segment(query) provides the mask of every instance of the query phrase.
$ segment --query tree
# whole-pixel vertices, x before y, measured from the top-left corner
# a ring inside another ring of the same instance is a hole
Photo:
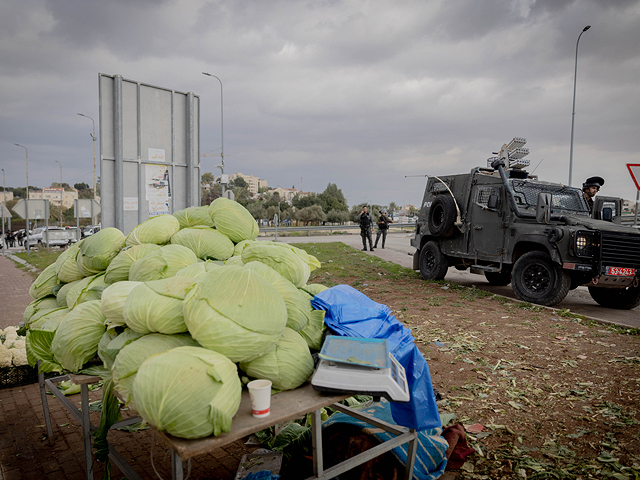
[[[257,202],[254,202],[246,206],[247,209],[256,220],[260,220],[266,218],[266,212],[264,208]]]
[[[398,210],[398,207],[396,203],[394,202],[390,202],[388,207],[388,211],[389,217],[393,217],[395,212]]]
[[[74,184],[74,188],[79,191],[81,190],[90,189],[91,187],[87,184],[83,182],[79,183]]]
[[[332,210],[326,214],[326,219],[327,217],[327,222],[341,224],[341,225],[345,223],[349,220],[349,212],[343,211]]]
[[[244,178],[240,177],[236,177],[235,179],[231,181],[229,185],[232,187],[244,188],[247,189],[249,185]]]
[[[297,208],[297,209],[301,209],[309,207],[315,205],[320,205],[322,208],[322,200],[317,197],[315,193],[312,193],[306,196],[302,196],[298,193],[293,197],[292,202],[293,206]]]
[[[324,212],[327,213],[332,210],[348,212],[348,208],[345,197],[340,189],[338,189],[337,184],[329,183],[324,192],[318,195]]]
[[[210,172],[206,172],[201,175],[201,184],[206,184],[211,185],[215,184],[215,179],[214,175]]]
[[[295,214],[295,219],[301,222],[305,225],[312,224],[310,223],[317,224],[326,221],[327,217],[323,211],[321,205],[315,205],[298,210]]]
[[[62,185],[62,188],[66,189],[70,189],[71,188],[69,184],[65,182],[64,181],[61,185],[59,182],[52,182],[50,188],[60,188]]]
[[[212,201],[222,196],[222,186],[218,184],[214,184],[210,189],[201,188],[201,205],[210,205]]]

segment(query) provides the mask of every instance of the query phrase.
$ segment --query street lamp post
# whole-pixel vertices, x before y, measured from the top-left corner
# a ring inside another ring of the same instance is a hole
[[[219,81],[221,90],[221,167],[220,165],[221,171],[221,175],[225,174],[224,173],[224,138],[223,115],[223,85],[221,79],[215,75],[206,72],[202,72],[204,75],[216,78]],[[222,189],[222,195],[224,196],[225,189],[224,184],[221,183]]]
[[[569,179],[568,183],[570,187],[572,183],[573,152],[574,132],[575,108],[576,90],[577,70],[578,48],[580,38],[584,32],[585,32],[592,27],[588,25],[583,29],[578,38],[576,44],[575,66],[574,77],[573,102],[572,113],[571,133],[570,154]]]
[[[62,183],[62,166],[60,161],[55,160],[56,163],[59,163],[60,167],[60,183],[61,195],[60,202],[59,219],[60,225],[62,228],[62,217],[63,199],[64,189]]]
[[[29,196],[29,192],[28,169],[28,151],[27,147],[16,143],[13,144],[25,149],[26,157],[26,196],[25,200],[26,214],[26,229],[25,227],[26,235],[26,245],[27,253],[29,250],[29,208],[28,204]]]
[[[96,194],[96,185],[97,181],[96,174],[96,143],[95,143],[97,139],[95,135],[95,123],[92,117],[85,115],[81,113],[77,113],[77,115],[82,116],[88,118],[92,121],[92,134],[90,134],[93,144],[93,168],[94,172],[93,193],[93,197],[95,201],[97,197]],[[97,223],[95,218],[92,218],[92,222],[94,225]]]
[[[6,186],[5,171],[2,167],[3,179],[3,193],[2,216],[2,238],[1,238],[3,249],[3,256],[6,256],[6,252],[7,248],[5,233],[5,216],[6,194]]]

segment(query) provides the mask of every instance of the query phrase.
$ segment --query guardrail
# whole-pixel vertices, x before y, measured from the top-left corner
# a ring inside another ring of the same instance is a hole
[[[266,235],[286,235],[290,233],[305,232],[307,236],[311,236],[311,232],[317,232],[316,235],[331,235],[353,230],[360,231],[360,225],[323,225],[319,226],[315,225],[309,225],[311,226],[280,227],[260,227],[259,232]],[[395,223],[389,225],[389,231],[401,231],[399,232],[412,231],[415,229],[415,223]]]

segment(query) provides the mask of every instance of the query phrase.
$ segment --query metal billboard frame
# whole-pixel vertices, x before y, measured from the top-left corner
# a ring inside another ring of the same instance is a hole
[[[200,97],[192,92],[187,93],[126,79],[119,75],[110,75],[99,73],[99,119],[102,228],[115,227],[126,233],[155,214],[170,213],[192,206],[200,206]],[[160,197],[160,202],[152,202],[148,195],[155,195],[152,187],[157,185],[160,190],[166,187],[167,194]],[[166,166],[164,180],[159,180],[150,185],[149,180],[153,170],[160,171]],[[162,152],[161,159],[153,162],[151,150]],[[156,208],[158,203],[164,205],[165,210]]]

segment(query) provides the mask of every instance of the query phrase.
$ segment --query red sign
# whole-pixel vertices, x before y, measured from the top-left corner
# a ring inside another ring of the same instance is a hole
[[[627,167],[638,190],[640,191],[640,164],[627,164]]]

